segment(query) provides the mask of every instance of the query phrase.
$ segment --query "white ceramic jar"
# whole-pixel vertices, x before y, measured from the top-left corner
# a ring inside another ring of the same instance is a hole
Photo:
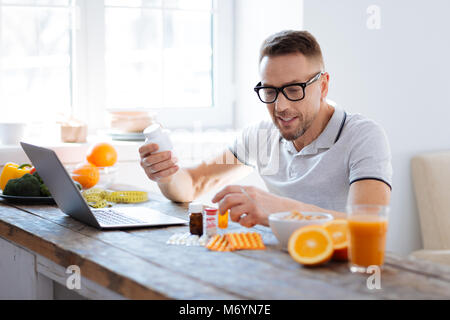
[[[15,123],[1,122],[0,125],[0,145],[18,145],[20,141],[24,138],[26,124],[24,123]]]

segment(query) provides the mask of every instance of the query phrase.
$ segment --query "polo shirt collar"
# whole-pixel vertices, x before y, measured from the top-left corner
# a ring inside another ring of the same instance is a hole
[[[317,154],[318,150],[323,148],[327,149],[334,145],[335,142],[341,132],[342,127],[346,117],[345,111],[335,106],[334,105],[335,110],[333,114],[325,128],[322,132],[316,139],[306,146],[299,152],[295,148],[292,141],[288,141],[282,138],[283,142],[287,149],[291,154],[299,154],[304,155],[311,154],[309,155]]]

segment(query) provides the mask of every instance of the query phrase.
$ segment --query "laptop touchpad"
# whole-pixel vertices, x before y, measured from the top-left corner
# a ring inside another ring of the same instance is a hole
[[[145,207],[121,207],[119,208],[115,208],[116,211],[125,215],[129,217],[137,219],[153,224],[158,225],[178,223],[185,223],[188,221],[174,217],[164,214],[157,210]]]

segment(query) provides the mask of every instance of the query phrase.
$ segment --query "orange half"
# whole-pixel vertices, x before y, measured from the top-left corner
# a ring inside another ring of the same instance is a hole
[[[288,248],[289,253],[294,260],[299,263],[306,266],[316,266],[325,263],[330,260],[333,254],[333,242],[328,232],[320,226],[314,225],[310,225],[298,229],[289,237]]]
[[[334,260],[344,261],[348,260],[348,253],[349,235],[348,224],[347,220],[343,219],[335,219],[324,224],[323,227],[327,230],[331,237],[333,242],[333,246],[334,250],[333,257]]]

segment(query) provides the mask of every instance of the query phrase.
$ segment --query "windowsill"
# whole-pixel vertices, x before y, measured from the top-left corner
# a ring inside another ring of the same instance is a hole
[[[66,164],[73,164],[85,161],[85,156],[90,146],[97,142],[109,142],[115,147],[118,153],[118,162],[135,162],[140,160],[138,149],[143,143],[143,141],[116,141],[104,136],[89,136],[87,143],[66,143],[55,141],[44,142],[30,139],[25,139],[24,141],[54,150],[62,162]],[[171,137],[174,147],[174,151],[180,159],[184,162],[189,162],[203,158],[215,150],[219,150],[231,142],[236,133],[235,131],[216,131],[212,132],[172,132]],[[22,149],[19,145],[0,145],[0,167],[8,162],[23,163],[30,162]]]
[[[52,142],[42,143],[25,140],[25,141],[45,147],[54,150],[63,163],[78,163],[83,161],[91,143],[90,142],[82,143],[74,143]],[[139,148],[140,144],[136,142],[126,141],[127,142],[115,141],[108,141],[118,150],[118,161],[128,161],[135,160],[139,158],[137,150]],[[29,161],[24,152],[20,146],[6,146],[2,145],[0,148],[0,165],[10,161],[18,163],[24,163]],[[135,157],[132,153],[136,153]]]
[[[115,147],[118,153],[118,169],[115,183],[122,185],[133,186],[138,186],[140,190],[145,190],[160,194],[157,184],[147,178],[143,172],[139,164],[140,157],[138,151],[139,147],[143,144],[143,141],[114,141],[103,136],[89,136],[87,143],[76,143],[48,142],[25,140],[28,142],[40,145],[54,150],[64,165],[71,165],[80,163],[85,161],[85,156],[91,144],[100,141],[108,141]],[[179,159],[180,166],[187,167],[197,163],[209,155],[225,148],[237,133],[229,130],[221,132],[217,130],[213,132],[192,133],[187,131],[183,132],[171,132],[171,139],[174,145],[174,152]],[[0,145],[0,173],[4,164],[8,162],[23,163],[30,163],[20,146],[10,146]],[[255,173],[236,182],[246,185],[254,185],[259,187],[264,190],[267,190],[261,178]],[[196,200],[208,203],[217,190],[211,190]]]

